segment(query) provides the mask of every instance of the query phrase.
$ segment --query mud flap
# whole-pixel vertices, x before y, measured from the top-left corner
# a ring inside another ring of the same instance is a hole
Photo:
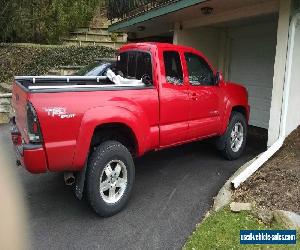
[[[83,196],[84,186],[85,180],[85,176],[87,167],[87,163],[85,163],[85,165],[83,169],[79,172],[77,173],[76,177],[75,190],[75,194],[78,199],[81,200]]]
[[[217,138],[216,139],[216,144],[217,150],[221,151],[222,150],[225,148],[225,142],[226,136],[225,138],[226,132],[225,134]]]

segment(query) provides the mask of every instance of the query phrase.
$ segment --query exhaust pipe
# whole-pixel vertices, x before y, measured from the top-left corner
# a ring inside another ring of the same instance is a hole
[[[74,184],[75,182],[75,177],[73,173],[74,172],[65,172],[64,175],[64,181],[67,186],[70,186]]]

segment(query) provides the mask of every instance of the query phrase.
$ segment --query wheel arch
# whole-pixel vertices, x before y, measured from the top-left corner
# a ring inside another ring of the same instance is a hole
[[[74,152],[73,163],[72,167],[74,171],[82,169],[87,159],[88,159],[89,151],[91,147],[93,138],[101,133],[100,131],[116,129],[116,132],[121,130],[123,135],[127,134],[130,139],[129,141],[134,143],[135,155],[141,155],[145,151],[147,140],[146,140],[149,135],[149,125],[143,119],[139,119],[135,114],[126,109],[121,107],[111,106],[105,106],[91,109],[85,113],[82,119],[81,125],[79,129],[76,145]],[[107,139],[113,139],[111,137]]]
[[[248,125],[250,114],[250,108],[248,105],[236,104],[232,104],[231,102],[227,102],[224,115],[222,128],[221,131],[221,135],[225,133],[226,130],[230,120],[230,118],[233,112],[238,112],[242,114],[246,119],[247,125]]]
[[[248,114],[247,110],[244,106],[240,105],[235,105],[237,106],[233,106],[231,111],[231,115],[233,111],[238,112],[244,115],[247,120],[248,120]]]
[[[118,141],[128,148],[131,153],[134,157],[138,155],[139,142],[132,128],[126,124],[121,122],[112,122],[110,123],[106,123],[98,125],[94,128],[94,131],[91,140],[90,146],[90,150],[93,150],[93,148],[99,145],[103,142],[109,140],[114,140]]]

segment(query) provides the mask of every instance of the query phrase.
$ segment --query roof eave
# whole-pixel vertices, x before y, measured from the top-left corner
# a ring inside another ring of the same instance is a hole
[[[125,21],[121,21],[113,24],[108,27],[108,31],[111,32],[125,31],[125,29],[129,27],[143,22],[157,17],[165,15],[169,13],[177,11],[191,6],[194,5],[207,1],[208,0],[183,0],[161,7],[155,8],[146,12],[147,13],[137,16]]]

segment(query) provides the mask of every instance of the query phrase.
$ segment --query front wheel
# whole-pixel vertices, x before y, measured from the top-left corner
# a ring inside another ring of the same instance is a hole
[[[218,148],[226,159],[230,160],[234,160],[240,157],[243,152],[245,148],[247,135],[247,124],[246,119],[244,115],[238,112],[233,112],[230,119],[227,129],[224,135],[221,136],[218,140]]]
[[[92,154],[90,158],[87,170],[87,192],[89,203],[97,214],[104,217],[112,216],[118,212],[125,206],[129,199],[134,182],[135,174],[135,170],[133,160],[131,155],[127,148],[117,141],[107,141],[98,146]]]

